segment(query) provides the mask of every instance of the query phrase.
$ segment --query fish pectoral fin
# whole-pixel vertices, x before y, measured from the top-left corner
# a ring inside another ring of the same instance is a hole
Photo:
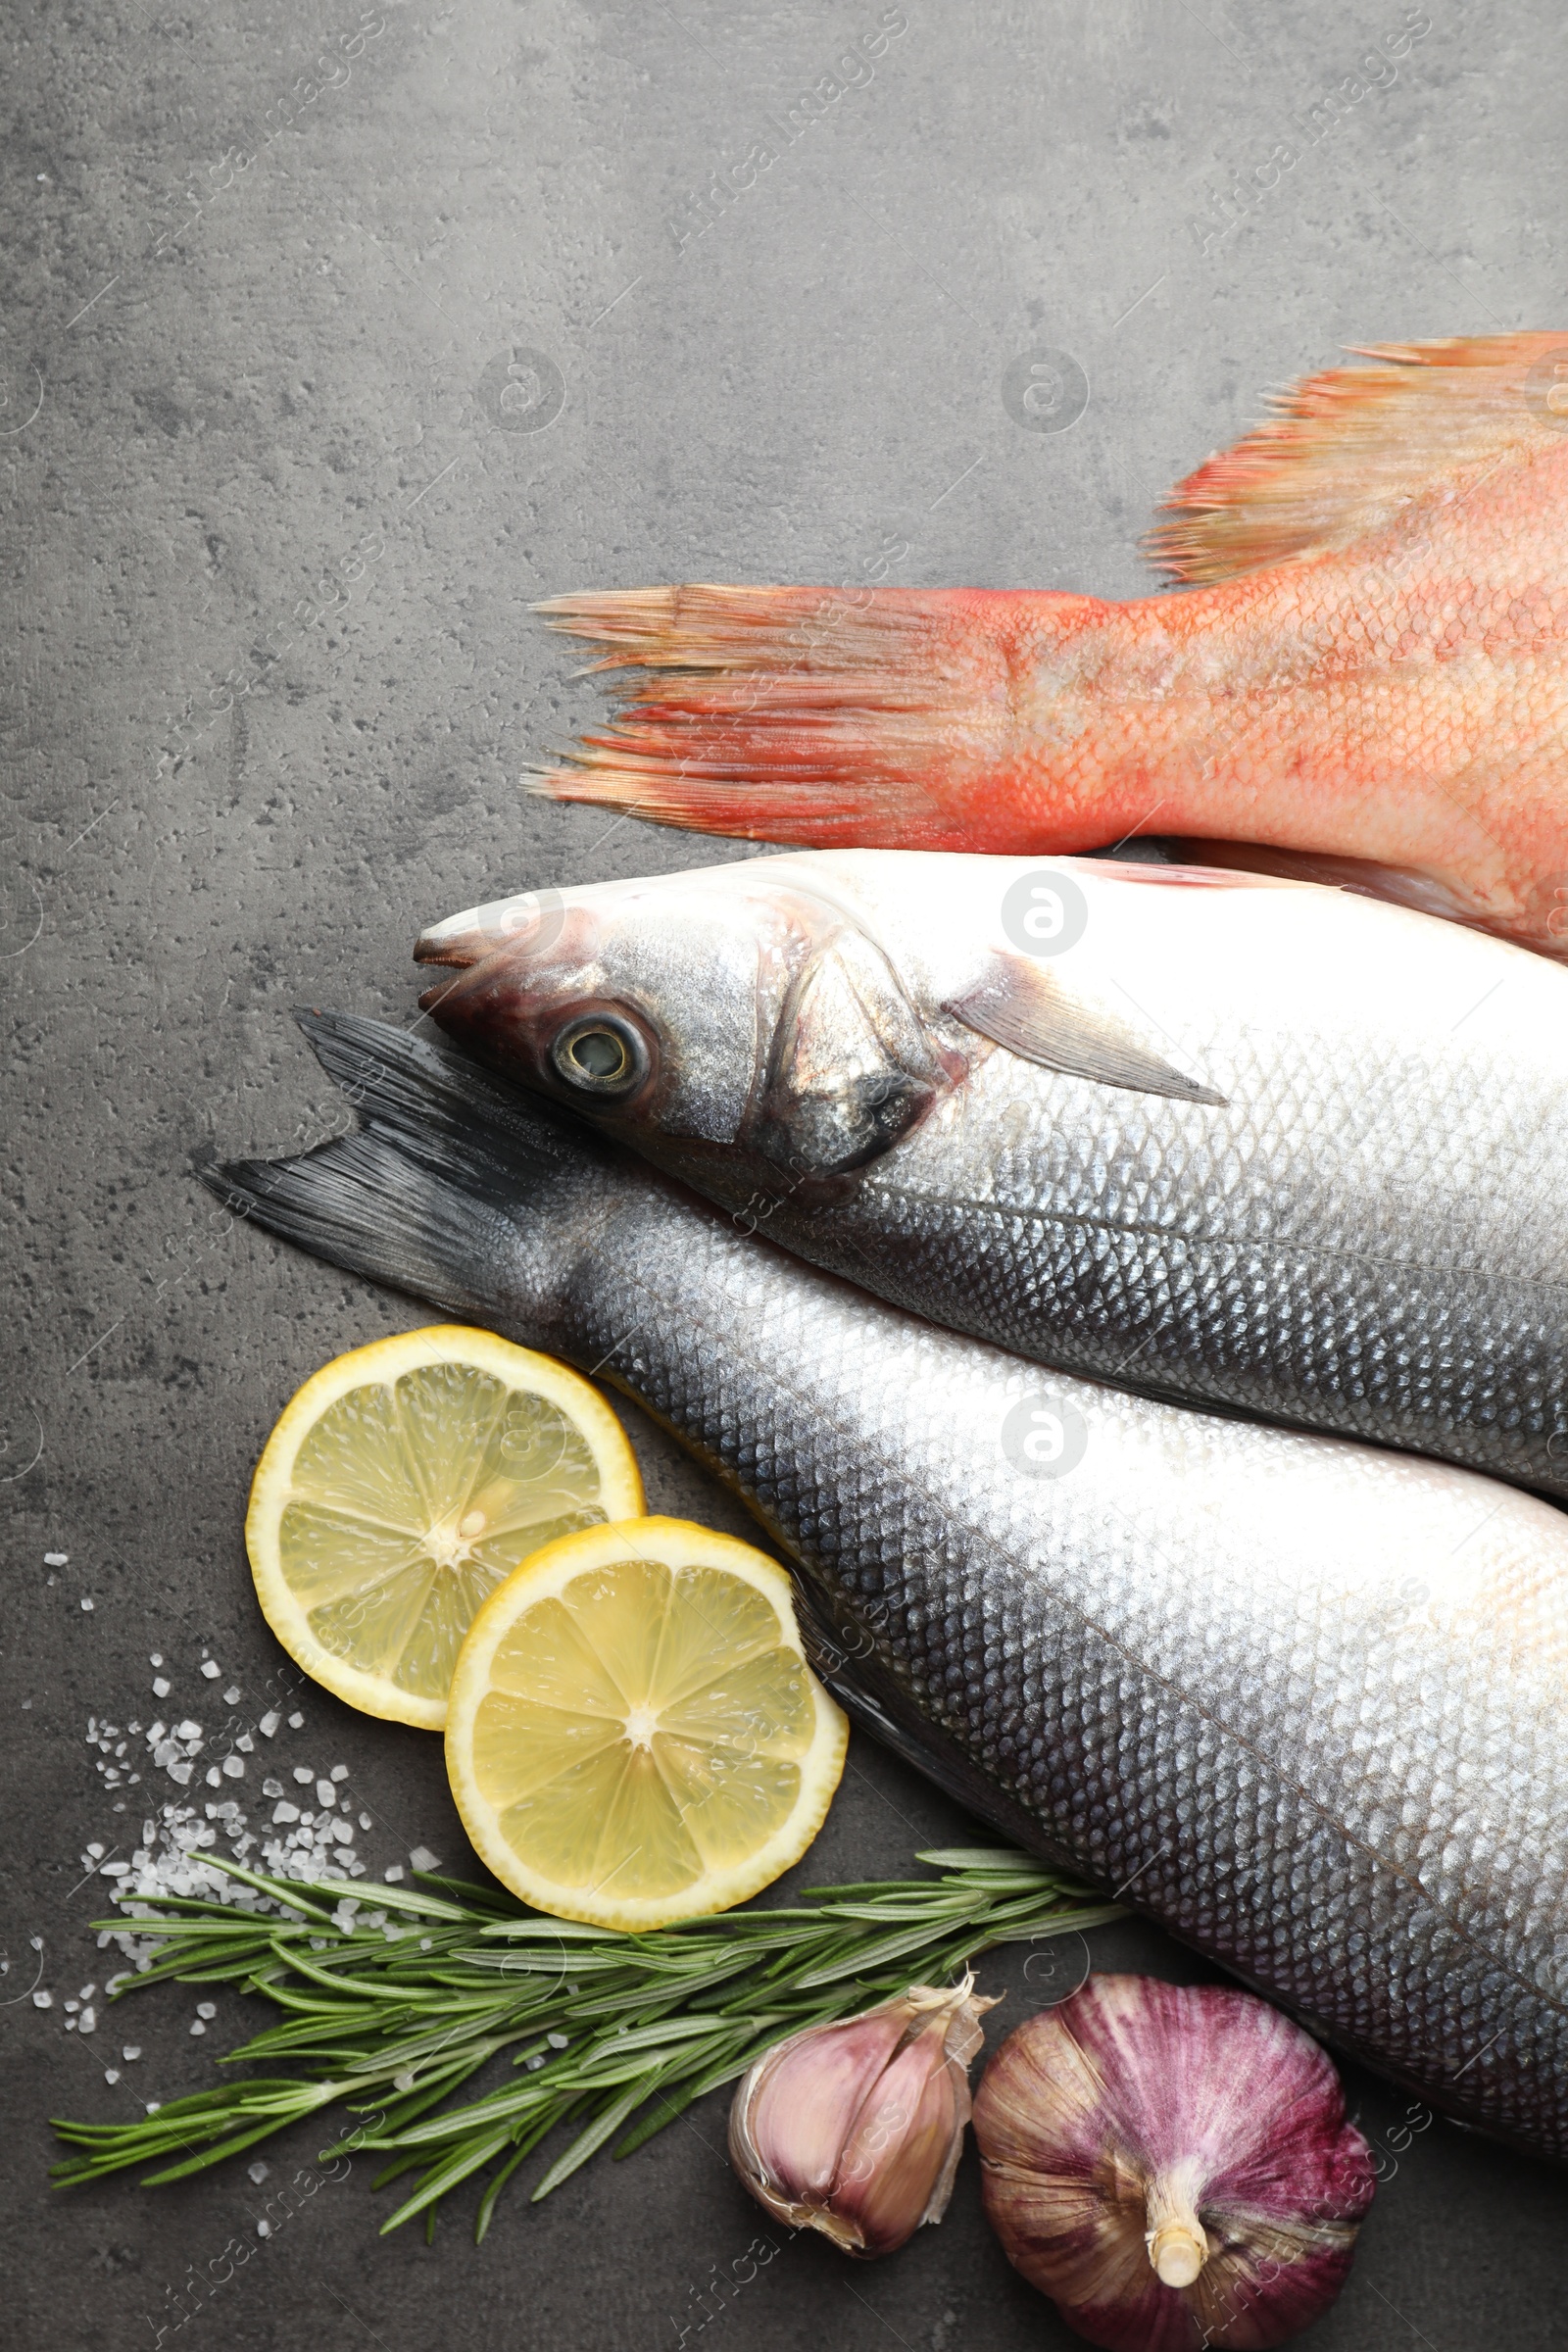
[[[1430,488],[1459,491],[1511,456],[1546,446],[1561,429],[1568,396],[1568,333],[1524,333],[1351,347],[1386,366],[1328,369],[1275,398],[1273,416],[1178,484],[1166,506],[1173,518],[1158,525],[1145,542],[1148,555],[1182,582],[1213,583],[1341,547],[1382,528]]]
[[[1109,1013],[1075,1002],[1056,977],[1016,956],[999,952],[993,956],[982,981],[963,997],[947,1003],[943,1009],[973,1031],[1009,1052],[1047,1069],[1108,1086],[1222,1107],[1227,1098],[1176,1069],[1145,1045],[1128,1026]]]

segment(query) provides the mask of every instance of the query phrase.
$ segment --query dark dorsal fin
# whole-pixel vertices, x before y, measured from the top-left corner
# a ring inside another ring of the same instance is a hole
[[[970,1029],[1019,1056],[1051,1070],[1117,1088],[1223,1107],[1226,1098],[1166,1063],[1113,1015],[1079,1004],[1067,993],[1057,977],[1025,958],[998,951],[981,981],[962,998],[944,1004],[944,1009]]]

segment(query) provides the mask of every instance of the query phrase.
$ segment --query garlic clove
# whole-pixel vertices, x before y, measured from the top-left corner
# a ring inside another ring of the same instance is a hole
[[[1226,1986],[1180,1987],[1139,1978],[1094,1977],[1067,2001],[1025,2022],[992,2058],[974,2104],[987,2211],[1015,2268],[1054,2299],[1077,2332],[1111,2352],[1173,2352],[1204,2342],[1236,2352],[1260,2352],[1293,2336],[1332,2302],[1349,2266],[1356,2232],[1375,2186],[1367,2145],[1344,2117],[1343,2093],[1331,2060],[1302,2031],[1253,1996]]]
[[[843,2156],[847,2119],[856,2116],[897,2051],[906,2026],[903,2016],[890,2009],[872,2012],[826,2029],[809,2029],[779,2044],[747,2076],[732,2111],[731,2155],[739,2170],[749,2171],[735,2152],[735,2116],[743,2116],[746,2154],[760,2169],[762,2183],[776,2201],[776,2218],[799,2221],[799,2208],[828,2198]]]
[[[949,2200],[970,2110],[967,2070],[983,2038],[978,2019],[992,2002],[972,1995],[972,1976],[947,1991],[915,1986],[899,1999],[839,2025],[806,2030],[770,2050],[744,2078],[732,2105],[729,2137],[731,2162],[752,2192],[776,2219],[821,2230],[846,2251],[869,2257],[896,2250],[925,2222],[939,2219]]]
[[[970,2108],[966,2072],[949,2058],[945,2047],[950,2015],[936,2011],[891,2063],[856,2118],[836,2174],[832,2200],[835,2214],[858,2232],[859,2249],[872,2256],[897,2249],[927,2220],[938,2218],[948,2202]]]

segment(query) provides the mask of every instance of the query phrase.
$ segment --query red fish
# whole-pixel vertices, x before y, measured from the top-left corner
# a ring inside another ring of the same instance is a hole
[[[563,596],[542,607],[557,626],[605,649],[599,667],[642,669],[614,720],[535,789],[710,833],[824,847],[858,845],[1021,854],[1084,852],[1141,830],[1203,843],[1202,858],[1329,881],[1460,920],[1568,959],[1568,336],[1523,334],[1356,348],[1379,366],[1334,368],[1297,386],[1270,419],[1179,484],[1151,549],[1184,587],[1121,604],[1064,592],[689,586]]]

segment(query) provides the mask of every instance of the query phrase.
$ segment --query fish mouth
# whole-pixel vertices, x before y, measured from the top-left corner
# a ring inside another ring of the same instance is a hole
[[[418,962],[446,967],[438,978],[420,993],[417,1004],[460,1048],[508,1075],[538,1084],[537,1054],[529,1051],[531,1038],[529,974],[502,951],[505,942],[492,942],[487,950],[481,935],[458,933],[445,942],[424,934],[415,952]]]
[[[514,946],[531,953],[544,953],[559,940],[565,918],[565,904],[562,892],[548,887],[481,905],[438,921],[420,933],[413,950],[415,962],[466,969],[480,962],[502,948]]]
[[[416,964],[441,967],[445,975],[419,994],[419,1007],[462,1038],[469,1029],[478,1006],[482,1004],[481,1029],[496,1014],[496,977],[506,971],[506,1011],[514,1018],[526,997],[529,976],[536,975],[541,957],[560,943],[568,915],[561,891],[543,888],[467,908],[428,926],[416,939],[413,952]],[[467,1036],[468,1049],[482,1051],[487,1039]],[[479,968],[496,962],[496,973],[482,974]]]
[[[588,953],[596,939],[598,921],[607,908],[623,899],[638,897],[650,888],[647,879],[632,878],[617,882],[569,886],[543,885],[463,910],[424,928],[413,949],[415,961],[469,968],[504,949],[541,960],[567,947],[574,953]]]
[[[599,924],[591,908],[549,886],[484,905],[442,920],[421,933],[413,951],[416,964],[438,967],[418,1004],[461,1047],[488,1064],[550,1095],[561,1089],[548,1061],[546,1029],[552,1032],[571,1010],[590,1010],[598,993],[593,959]]]

